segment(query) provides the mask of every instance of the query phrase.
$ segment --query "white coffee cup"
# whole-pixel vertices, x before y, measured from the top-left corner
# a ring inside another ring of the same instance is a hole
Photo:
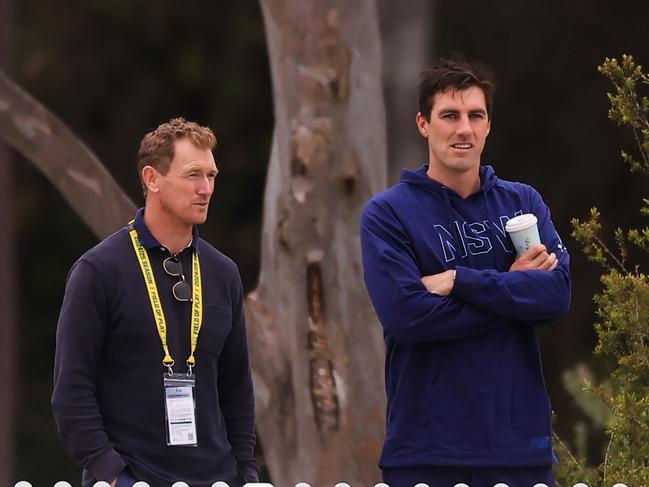
[[[533,245],[541,243],[537,225],[537,219],[535,215],[531,214],[522,214],[511,219],[506,223],[505,228],[511,239],[518,256],[522,254]]]

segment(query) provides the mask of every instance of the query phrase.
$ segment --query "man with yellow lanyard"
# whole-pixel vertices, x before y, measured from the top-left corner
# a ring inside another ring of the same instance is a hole
[[[82,486],[91,486],[100,479],[116,487],[130,487],[138,480],[147,481],[151,487],[167,487],[176,481],[184,481],[193,487],[208,487],[220,479],[233,487],[259,479],[254,456],[254,404],[243,311],[243,292],[237,265],[198,236],[196,225],[205,223],[217,170],[212,152],[217,142],[210,129],[177,117],[143,137],[138,154],[137,166],[146,199],[145,207],[138,210],[133,221],[84,254],[69,273],[57,330],[52,408],[62,442],[74,460],[83,467]]]

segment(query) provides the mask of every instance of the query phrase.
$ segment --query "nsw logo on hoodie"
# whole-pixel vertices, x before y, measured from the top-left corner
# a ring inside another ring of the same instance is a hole
[[[510,217],[503,215],[498,217],[498,223],[486,220],[471,222],[454,220],[451,224],[459,238],[459,243],[454,234],[441,224],[435,224],[434,229],[436,233],[446,262],[453,262],[460,251],[460,258],[465,258],[469,255],[475,256],[492,252],[494,245],[493,238],[507,254],[515,252],[513,246],[506,234],[505,226]],[[512,216],[517,216],[524,213],[520,210],[515,212]],[[494,231],[490,231],[490,225]]]

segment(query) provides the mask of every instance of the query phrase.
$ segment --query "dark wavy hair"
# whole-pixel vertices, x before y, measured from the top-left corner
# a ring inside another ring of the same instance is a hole
[[[438,62],[420,74],[419,93],[419,112],[429,121],[433,105],[434,98],[437,93],[443,93],[449,90],[462,91],[474,86],[481,88],[485,96],[487,113],[490,119],[492,114],[493,98],[495,91],[495,83],[490,69],[483,65],[475,63],[470,63],[463,60],[452,60],[440,59]]]

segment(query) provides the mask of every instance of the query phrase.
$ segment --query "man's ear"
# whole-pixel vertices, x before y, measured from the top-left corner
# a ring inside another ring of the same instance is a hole
[[[157,193],[159,190],[159,183],[160,173],[153,167],[148,165],[143,167],[142,172],[142,179],[143,183],[146,187],[148,193]]]
[[[428,127],[429,123],[427,119],[420,113],[422,112],[418,112],[416,116],[416,122],[419,132],[424,138],[428,138]]]

